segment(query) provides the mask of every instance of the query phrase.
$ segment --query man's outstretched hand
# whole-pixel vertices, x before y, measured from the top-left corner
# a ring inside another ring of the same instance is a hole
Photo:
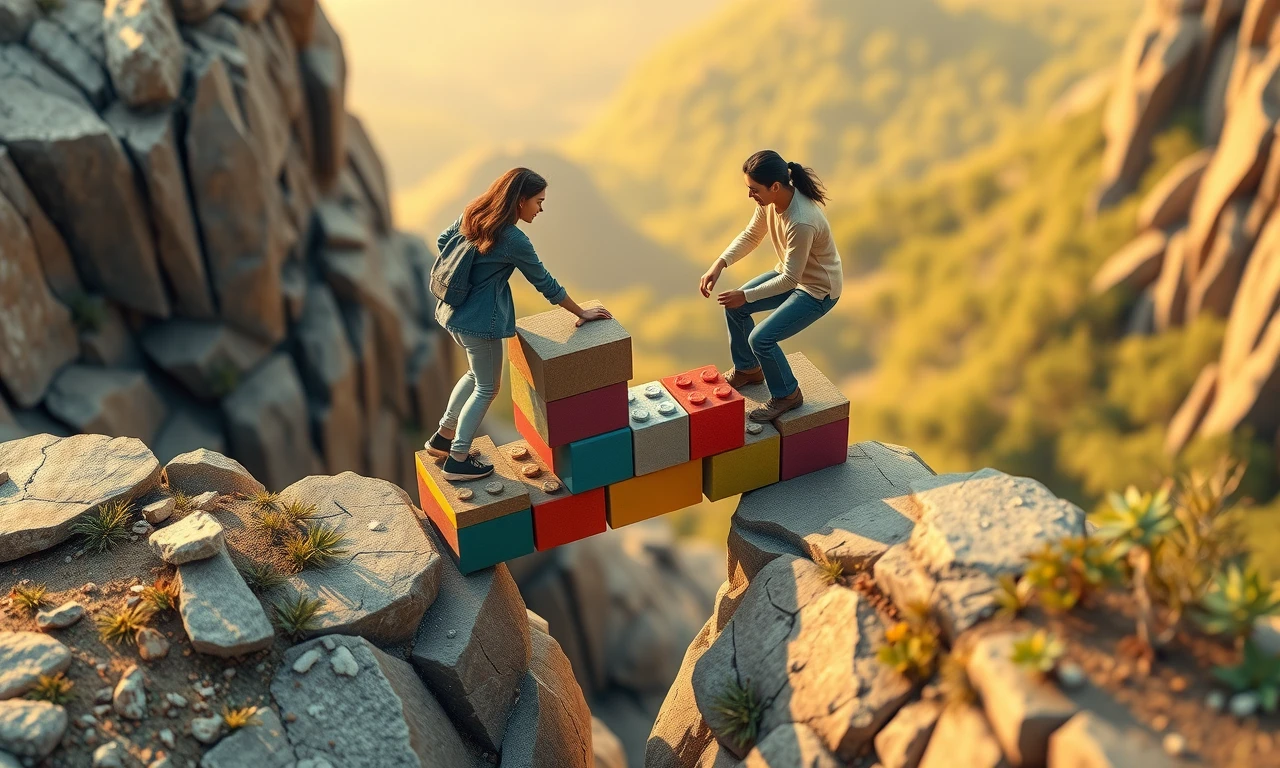
[[[702,295],[706,298],[710,297],[711,293],[724,267],[721,260],[717,259],[704,275],[700,278],[699,288]]]
[[[746,303],[745,295],[742,290],[732,290],[718,295],[717,299],[719,304],[723,306],[727,309],[731,309],[739,307]]]
[[[575,327],[581,327],[584,323],[597,320],[611,319],[612,315],[603,307],[585,308],[575,324]]]

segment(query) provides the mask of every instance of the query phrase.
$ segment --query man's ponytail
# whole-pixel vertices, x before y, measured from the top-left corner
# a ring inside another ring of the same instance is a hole
[[[825,204],[829,198],[823,185],[812,169],[806,168],[798,163],[784,161],[778,153],[772,150],[763,150],[755,153],[744,162],[743,171],[758,183],[767,186],[777,183],[791,186],[807,197],[819,203]]]

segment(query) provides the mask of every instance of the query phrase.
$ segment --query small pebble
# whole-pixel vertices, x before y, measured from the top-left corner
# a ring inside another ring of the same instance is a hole
[[[166,700],[175,707],[184,708],[188,705],[188,700],[180,694],[171,692],[165,695]]]
[[[140,594],[146,590],[145,586],[140,584],[131,586],[129,591],[135,594]]]
[[[152,525],[145,520],[139,520],[133,524],[131,529],[133,533],[141,536],[149,533],[152,529]]]
[[[113,689],[110,687],[105,687],[97,690],[95,694],[95,703],[100,704],[108,704],[112,701],[113,693]]]
[[[1205,707],[1214,712],[1220,712],[1226,707],[1226,696],[1220,691],[1210,691],[1205,698]]]
[[[447,631],[446,636],[451,639],[456,637],[457,635],[457,631],[452,629]]]
[[[1170,680],[1170,690],[1177,692],[1184,692],[1188,687],[1188,682],[1186,678],[1181,676],[1176,676]]]
[[[65,557],[64,558],[64,563],[69,564],[72,562],[73,558],[71,556],[67,556]]]
[[[325,708],[322,704],[317,703],[307,706],[307,713],[312,717],[317,717],[324,712]]]
[[[158,736],[160,740],[167,748],[172,749],[176,748],[176,738],[172,730],[166,728],[159,731]]]
[[[103,704],[94,706],[92,711],[96,717],[100,718],[112,711],[112,704]]]
[[[211,698],[216,694],[216,690],[211,686],[203,686],[196,689],[196,691],[202,698],[207,699]]]
[[[235,668],[228,668],[223,671],[223,677],[228,680],[232,679],[236,676],[237,672]]]
[[[81,588],[82,593],[89,594],[97,590],[97,585],[92,582],[86,582]]]
[[[381,531],[384,527],[381,521],[370,521],[368,524],[368,529],[371,531]]]
[[[1238,718],[1247,718],[1252,716],[1257,712],[1259,705],[1259,698],[1257,694],[1252,692],[1243,692],[1232,696],[1229,702],[1228,707],[1231,714]]]
[[[298,716],[293,712],[287,712],[284,716],[284,720],[287,722],[296,722]]]
[[[94,715],[86,713],[81,715],[79,719],[82,724],[89,726],[96,726],[98,721]]]
[[[344,646],[337,649],[333,654],[330,660],[331,666],[336,674],[351,677],[357,676],[359,672],[359,666],[354,657],[348,648]]]
[[[140,602],[141,598],[137,595],[133,595],[128,597],[125,602],[127,607],[132,607],[136,605]]]
[[[1087,681],[1087,676],[1084,670],[1077,663],[1070,661],[1063,661],[1058,666],[1056,670],[1056,675],[1062,687],[1069,690],[1076,689],[1082,686]]]
[[[196,718],[191,721],[191,731],[193,738],[205,744],[212,744],[216,742],[221,734],[223,720],[221,716],[216,714],[206,718]]]
[[[326,650],[333,651],[336,647],[336,642],[330,637],[324,637],[321,642]]]
[[[1187,747],[1186,739],[1181,734],[1175,733],[1167,733],[1162,740],[1162,745],[1165,752],[1172,757],[1180,757],[1185,754]]]
[[[312,648],[300,655],[295,661],[292,667],[293,671],[300,674],[306,674],[322,656],[320,649]]]
[[[1158,732],[1162,732],[1168,729],[1169,725],[1169,717],[1165,715],[1161,714],[1153,716],[1151,723],[1151,727]]]

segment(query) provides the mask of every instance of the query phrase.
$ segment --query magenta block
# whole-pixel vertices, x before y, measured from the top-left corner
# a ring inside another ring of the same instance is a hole
[[[787,480],[843,463],[847,457],[849,418],[790,435],[782,437],[780,480]]]

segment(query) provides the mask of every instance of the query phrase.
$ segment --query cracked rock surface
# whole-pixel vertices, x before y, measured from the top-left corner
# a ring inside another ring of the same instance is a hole
[[[378,642],[394,642],[410,639],[428,606],[435,602],[439,587],[442,560],[438,550],[425,533],[407,493],[388,482],[347,472],[334,476],[308,476],[285,489],[280,496],[283,504],[296,502],[315,507],[312,522],[332,527],[348,540],[336,562],[328,567],[304,570],[289,578],[288,591],[321,600],[323,605],[317,619],[316,633],[357,634]],[[374,529],[369,526],[374,521],[381,523]]]
[[[42,434],[0,444],[0,464],[9,473],[12,483],[0,488],[0,562],[10,561],[48,548],[68,538],[76,520],[103,504],[135,498],[156,488],[160,479],[160,463],[141,441],[134,438],[112,438],[102,435],[79,435],[63,438]],[[84,461],[85,456],[94,456],[94,461]]]

